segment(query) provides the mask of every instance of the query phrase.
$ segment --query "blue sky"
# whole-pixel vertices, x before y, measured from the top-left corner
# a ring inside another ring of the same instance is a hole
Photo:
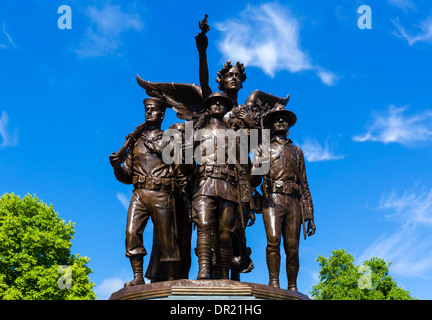
[[[142,100],[147,96],[134,80],[137,73],[145,80],[159,82],[198,83],[198,58],[194,37],[198,32],[198,22],[208,13],[210,25],[208,55],[211,88],[217,91],[216,75],[225,60],[242,61],[246,66],[247,79],[238,95],[241,104],[255,88],[283,97],[290,93],[289,109],[296,113],[298,120],[289,137],[304,150],[309,183],[314,201],[317,231],[313,237],[301,241],[300,258],[299,290],[307,294],[316,283],[319,267],[315,259],[320,255],[329,256],[333,250],[344,248],[355,256],[358,266],[365,259],[377,256],[392,262],[391,274],[401,286],[420,299],[432,299],[432,174],[430,168],[432,156],[432,101],[430,95],[432,84],[432,6],[430,1],[398,0],[364,1],[347,0],[329,1],[161,1],[3,1],[0,5],[0,193],[13,192],[18,195],[35,194],[46,203],[51,203],[63,219],[75,222],[76,233],[72,251],[90,257],[91,278],[96,284],[95,291],[102,300],[118,289],[133,275],[124,253],[124,239],[127,207],[133,187],[120,184],[114,176],[107,156],[121,147],[125,136],[144,120]],[[258,216],[255,225],[246,229],[255,269],[241,280],[267,284],[268,277],[265,259],[266,242],[262,218]],[[72,11],[72,29],[59,29],[57,22],[61,15],[56,11],[60,5],[68,5]],[[357,23],[361,15],[357,11],[361,5],[369,5],[372,11],[372,29],[360,29]],[[168,112],[163,128],[178,121],[173,113]],[[152,229],[150,224],[145,233],[145,242],[150,250]],[[196,278],[197,263],[195,258],[189,277]],[[286,275],[281,271],[281,286],[287,287]]]

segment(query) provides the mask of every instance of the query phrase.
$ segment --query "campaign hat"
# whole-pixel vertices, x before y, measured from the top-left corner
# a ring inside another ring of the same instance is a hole
[[[265,114],[263,120],[265,127],[270,128],[271,124],[271,120],[272,121],[274,117],[283,115],[287,117],[289,127],[293,127],[297,120],[297,119],[296,115],[291,111],[287,110],[284,105],[281,104],[277,104]]]

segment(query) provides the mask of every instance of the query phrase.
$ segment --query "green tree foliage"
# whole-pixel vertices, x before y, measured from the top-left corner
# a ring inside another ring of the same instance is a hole
[[[319,281],[317,285],[313,286],[311,293],[312,297],[317,300],[415,300],[408,291],[399,287],[394,279],[389,274],[389,267],[391,263],[386,263],[382,258],[374,258],[364,261],[363,266],[354,266],[354,256],[346,252],[345,249],[333,251],[328,259],[320,255],[317,260],[321,268],[319,275]]]
[[[79,255],[72,255],[70,249],[74,231],[72,222],[65,223],[54,210],[52,206],[46,205],[35,196],[26,195],[23,199],[13,194],[4,194],[0,199],[0,300],[80,300],[95,299],[96,297],[92,289],[94,283],[90,281],[88,275],[93,271],[86,265],[90,259]],[[64,272],[61,266],[69,266]]]

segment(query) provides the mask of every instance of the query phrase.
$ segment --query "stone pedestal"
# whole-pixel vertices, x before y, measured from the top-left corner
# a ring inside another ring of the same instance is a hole
[[[206,300],[310,300],[309,297],[301,293],[286,290],[265,285],[245,282],[241,282],[230,280],[197,280],[181,279],[183,280],[167,281],[133,286],[123,288],[111,295],[110,300]]]

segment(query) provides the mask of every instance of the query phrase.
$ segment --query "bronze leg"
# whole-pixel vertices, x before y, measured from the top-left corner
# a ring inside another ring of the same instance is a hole
[[[126,256],[131,257],[135,255],[146,255],[147,253],[144,247],[143,242],[143,233],[149,218],[150,214],[148,207],[144,203],[144,190],[140,189],[135,189],[129,207],[127,215],[126,234],[125,244],[126,246]]]
[[[301,230],[301,213],[298,201],[297,199],[291,196],[285,196],[286,211],[284,225],[282,231],[284,247],[286,255],[286,270],[288,281],[288,290],[297,291],[297,279],[299,268],[299,258],[298,254],[300,234]]]
[[[192,200],[192,210],[193,220],[197,226],[197,252],[199,268],[197,279],[210,279],[210,270],[212,254],[211,249],[212,242],[211,235],[211,227],[212,229],[217,207],[214,198],[206,196],[198,196]]]
[[[263,218],[267,237],[266,258],[269,274],[269,285],[275,287],[279,287],[280,254],[281,233],[284,210],[283,203],[280,202],[281,195],[273,194],[269,194],[269,196],[271,201],[265,201],[263,211]]]
[[[220,253],[221,279],[229,279],[229,272],[231,267],[232,257],[232,240],[236,225],[237,217],[237,206],[234,202],[230,201],[226,201],[219,199],[219,221],[220,225],[219,232],[220,249]]]

